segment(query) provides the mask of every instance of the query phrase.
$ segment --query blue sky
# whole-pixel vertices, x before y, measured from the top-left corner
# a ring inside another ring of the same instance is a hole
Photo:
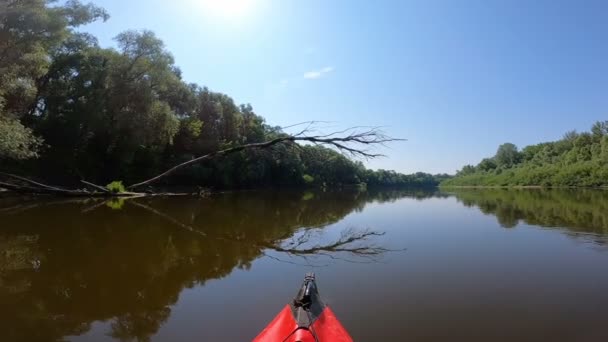
[[[109,10],[109,22],[92,24],[84,28],[98,37],[102,46],[114,46],[112,38],[126,29],[151,29],[162,39],[182,70],[184,79],[230,95],[239,103],[251,103],[257,113],[265,117],[269,124],[283,126],[307,120],[331,120],[332,126],[381,125],[392,136],[409,139],[380,150],[388,157],[366,162],[369,167],[391,169],[403,172],[423,171],[452,173],[466,163],[476,163],[483,157],[493,155],[499,143],[512,142],[519,146],[558,139],[568,130],[588,130],[594,121],[608,119],[608,1],[467,1],[265,0],[99,0],[93,2]]]

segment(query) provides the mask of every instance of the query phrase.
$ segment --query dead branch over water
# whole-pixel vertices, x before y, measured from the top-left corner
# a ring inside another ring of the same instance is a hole
[[[403,140],[386,136],[379,128],[374,127],[364,130],[355,127],[345,130],[324,135],[308,135],[311,131],[311,126],[316,122],[308,122],[309,126],[297,134],[291,135],[286,135],[266,142],[241,145],[200,156],[175,166],[156,176],[144,181],[128,186],[127,189],[133,189],[153,183],[172,174],[176,171],[183,168],[196,163],[213,158],[225,156],[248,149],[262,149],[269,148],[278,144],[292,144],[296,142],[306,142],[319,145],[324,145],[332,147],[344,153],[354,157],[373,158],[382,156],[383,155],[371,152],[367,147],[373,145],[382,145],[392,141]]]
[[[372,159],[383,155],[373,152],[372,148],[378,145],[382,146],[390,142],[404,140],[387,136],[379,127],[352,127],[347,129],[326,134],[313,134],[315,131],[314,126],[317,122],[311,121],[289,126],[307,125],[304,129],[295,134],[285,134],[279,137],[265,142],[240,145],[203,155],[174,166],[156,176],[140,182],[125,187],[132,191],[143,186],[152,184],[171,175],[179,170],[203,161],[225,156],[249,149],[266,149],[281,144],[293,144],[298,147],[298,142],[327,146],[352,157]],[[0,187],[17,193],[36,194],[42,194],[73,197],[127,197],[161,195],[183,195],[185,194],[126,192],[112,192],[102,186],[83,180],[79,180],[87,188],[79,189],[68,189],[61,187],[44,184],[18,175],[0,172]]]

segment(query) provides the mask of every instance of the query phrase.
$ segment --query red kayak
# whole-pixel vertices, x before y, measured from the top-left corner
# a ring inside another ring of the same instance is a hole
[[[305,277],[304,281],[293,303],[286,305],[283,309],[252,342],[352,342],[353,340],[328,306],[323,303],[319,295],[315,279],[314,273],[308,273]]]

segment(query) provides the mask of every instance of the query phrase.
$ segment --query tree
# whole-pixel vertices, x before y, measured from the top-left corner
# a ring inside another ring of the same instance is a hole
[[[511,167],[519,162],[521,157],[515,144],[509,143],[504,144],[500,145],[494,158],[498,167],[503,167],[507,168]]]
[[[31,129],[27,128],[20,124],[17,120],[9,118],[0,113],[0,161],[2,158],[19,159],[26,159],[39,156],[37,152],[42,144],[42,142],[40,138],[34,136]]]
[[[471,165],[465,165],[461,170],[457,172],[457,175],[466,175],[471,174],[475,172],[475,167]]]
[[[104,10],[91,4],[84,5],[74,0],[67,1],[63,6],[47,7],[47,1],[39,0],[27,0],[23,1],[3,1],[0,5],[0,135],[0,157],[19,159],[36,157],[42,140],[33,134],[32,130],[23,126],[19,121],[26,115],[32,113],[38,103],[40,87],[46,81],[45,76],[52,62],[52,54],[71,33],[72,28],[100,19],[105,20],[109,17]]]
[[[578,136],[578,134],[576,130],[572,130],[567,132],[566,132],[563,137],[564,142],[565,141],[574,142]]]
[[[485,158],[478,164],[477,169],[478,169],[485,172],[490,171],[496,169],[497,165],[494,159],[492,158]]]
[[[608,136],[604,136],[602,139],[601,143],[600,162],[604,165],[608,165]]]
[[[596,141],[600,141],[604,136],[608,135],[608,121],[598,121],[592,126],[591,131],[591,133],[593,137]]]

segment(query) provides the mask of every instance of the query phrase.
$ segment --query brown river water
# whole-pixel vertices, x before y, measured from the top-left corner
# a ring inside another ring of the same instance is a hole
[[[317,192],[273,191],[218,194],[207,198],[145,198],[115,201],[0,197],[0,341],[250,341],[295,294],[306,272],[315,271],[321,294],[356,341],[608,341],[608,191],[578,190],[539,190],[373,191]]]

